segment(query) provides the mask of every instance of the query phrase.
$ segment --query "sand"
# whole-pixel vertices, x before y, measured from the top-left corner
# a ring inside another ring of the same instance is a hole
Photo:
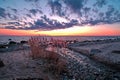
[[[31,78],[40,78],[45,79],[43,78],[49,77],[50,80],[52,80],[54,79],[51,79],[51,75],[50,77],[48,73],[44,73],[43,70],[44,67],[42,67],[43,63],[40,59],[35,59],[33,60],[30,56],[30,50],[20,50],[18,51],[14,51],[10,52],[0,53],[0,57],[3,62],[4,62],[5,66],[1,68],[0,69],[0,80],[12,80],[18,78],[24,78],[22,79]]]
[[[106,61],[115,65],[114,63],[119,63],[120,59],[120,54],[118,53],[114,53],[111,51],[116,50],[120,50],[120,42],[114,42],[110,43],[96,44],[81,46],[71,46],[72,50],[65,48],[55,48],[55,52],[62,56],[63,57],[68,61],[67,67],[69,71],[69,74],[73,76],[75,80],[75,77],[79,79],[85,79],[90,80],[88,79],[95,80],[93,79],[101,80],[105,80],[103,79],[110,80],[119,80],[120,78],[119,73],[120,75],[119,71],[117,71],[108,67],[103,65],[104,64],[98,63],[101,61]],[[5,66],[0,68],[0,80],[12,80],[16,78],[41,78],[43,79],[47,77],[50,79],[48,80],[56,80],[54,77],[54,75],[52,75],[49,73],[44,72],[44,68],[45,68],[43,60],[39,59],[41,58],[33,59],[31,57],[30,50],[28,49],[22,49],[24,50],[20,50],[8,52],[0,53],[0,59],[4,62]],[[94,49],[100,50],[100,53],[99,51],[94,53],[91,53],[91,50]],[[70,78],[68,76],[64,76],[68,79]],[[92,60],[90,59],[93,58]],[[115,64],[118,65],[120,64]],[[77,51],[79,52],[76,52]],[[84,53],[81,53],[82,52]],[[97,61],[99,62],[96,62]]]

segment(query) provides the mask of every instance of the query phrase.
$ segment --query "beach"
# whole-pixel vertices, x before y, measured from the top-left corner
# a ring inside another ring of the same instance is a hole
[[[50,74],[49,73],[45,73],[44,70],[43,64],[44,66],[44,64],[42,60],[40,59],[35,59],[33,60],[30,56],[30,50],[18,50],[20,51],[15,51],[3,53],[4,54],[0,53],[0,57],[2,61],[3,61],[5,66],[1,68],[0,69],[0,80],[25,80],[23,79],[32,80],[47,80],[47,76],[49,79],[49,80],[53,80],[55,79],[51,78],[55,76],[50,76]]]
[[[2,62],[3,60],[4,66],[0,67],[0,80],[20,80],[18,79],[25,80],[23,79],[30,80],[119,80],[120,78],[119,66],[120,66],[119,61],[120,63],[120,52],[119,54],[120,46],[120,40],[118,39],[115,39],[111,40],[93,41],[87,41],[81,42],[77,41],[73,43],[69,43],[68,47],[64,48],[63,47],[59,48],[57,48],[55,47],[52,51],[61,56],[61,58],[65,58],[63,59],[68,62],[66,63],[67,67],[67,72],[62,72],[57,79],[54,74],[53,74],[48,70],[47,69],[47,65],[46,61],[41,58],[39,58],[33,59],[31,53],[30,46],[26,44],[22,45],[23,46],[19,45],[17,46],[18,48],[7,50],[9,51],[4,51],[0,52],[0,58]],[[51,49],[49,45],[46,49],[48,52],[52,50]],[[13,46],[12,44],[12,48],[14,48]],[[14,46],[16,47],[15,44]],[[70,42],[72,42],[71,40]],[[19,47],[20,46],[22,47]]]
[[[120,80],[120,0],[0,0],[0,80]]]

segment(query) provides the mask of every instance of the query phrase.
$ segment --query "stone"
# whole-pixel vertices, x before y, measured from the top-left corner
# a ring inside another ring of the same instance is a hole
[[[120,54],[120,50],[113,50],[112,53]]]
[[[16,42],[14,41],[10,41],[9,44],[10,45],[16,44]]]
[[[26,41],[20,41],[21,44],[25,44],[29,42]]]
[[[91,49],[90,54],[93,55],[97,53],[103,52],[101,50],[97,49]]]

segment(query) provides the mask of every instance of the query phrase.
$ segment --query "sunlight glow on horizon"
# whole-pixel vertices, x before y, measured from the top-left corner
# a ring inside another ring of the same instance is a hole
[[[37,35],[41,35],[45,36],[43,35],[50,36],[117,36],[115,35],[120,36],[120,29],[117,28],[120,26],[116,25],[116,29],[114,25],[114,28],[113,25],[97,25],[95,26],[83,26],[79,27],[81,26],[76,26],[64,29],[60,29],[48,31],[44,31],[32,30],[19,30],[5,29],[0,29],[0,34],[3,35],[10,35],[25,36],[32,36]]]
[[[67,35],[72,36],[101,36],[106,35],[104,36],[115,35],[120,35],[120,30],[119,29],[115,29],[112,27],[110,25],[108,29],[106,26],[98,26],[94,27],[90,26],[86,26],[82,27],[75,26],[70,28],[65,29],[61,29],[49,31],[42,31],[37,33],[40,34],[41,34],[53,36],[69,36]]]
[[[35,35],[33,30],[28,30],[30,31],[24,30],[18,30],[6,29],[2,28],[2,30],[0,27],[0,35],[7,35],[20,36],[26,36]]]

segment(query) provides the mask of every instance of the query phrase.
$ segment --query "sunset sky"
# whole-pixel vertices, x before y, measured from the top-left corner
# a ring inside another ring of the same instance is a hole
[[[40,35],[59,36],[120,36],[120,0],[0,0],[0,35],[15,35],[19,36],[28,35]]]

